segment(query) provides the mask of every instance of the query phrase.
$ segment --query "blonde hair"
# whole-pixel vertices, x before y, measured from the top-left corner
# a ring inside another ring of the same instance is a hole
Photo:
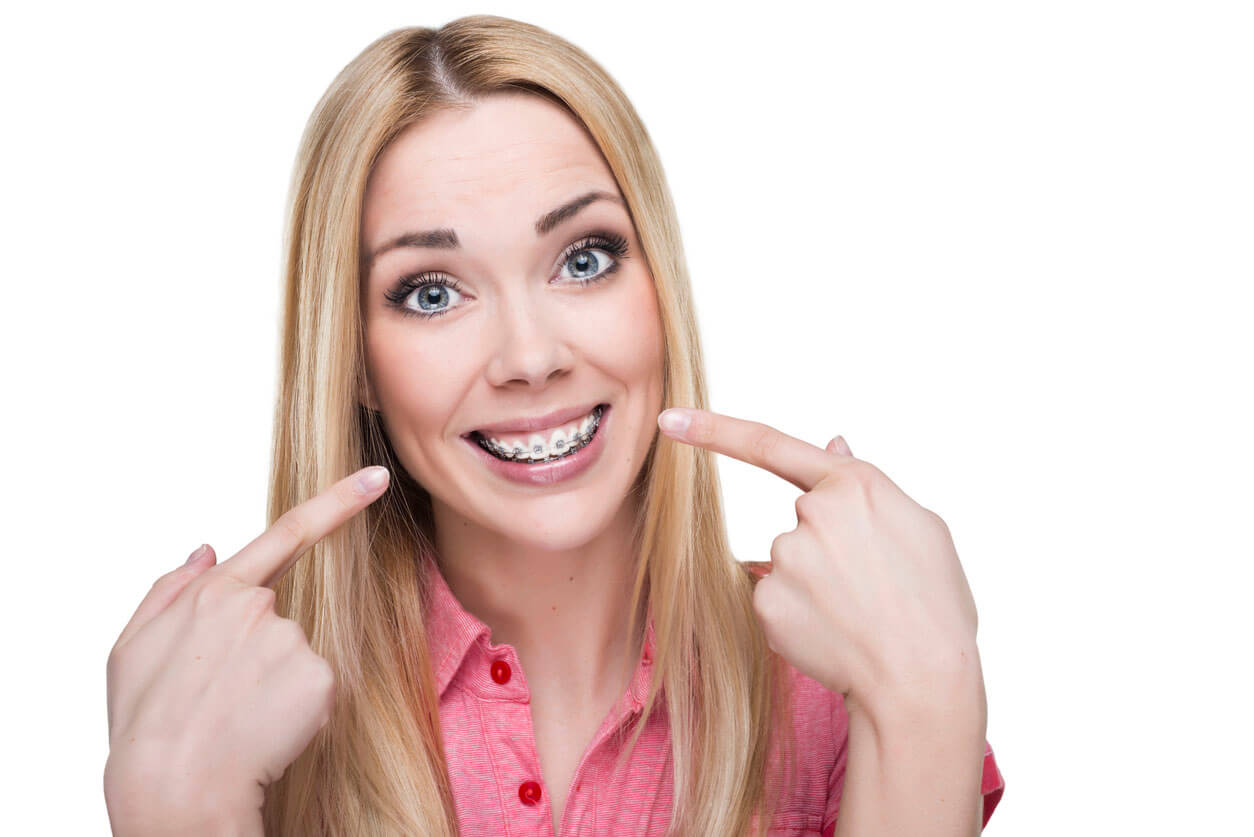
[[[438,109],[467,107],[493,93],[525,92],[556,102],[587,127],[618,181],[654,280],[665,340],[664,404],[708,407],[703,365],[677,217],[657,154],[638,115],[610,75],[576,46],[536,26],[497,16],[475,14],[434,28],[402,28],[378,38],[340,72],[316,106],[302,137],[290,189],[285,232],[285,296],[268,521],[366,464],[386,464],[394,475],[386,495],[316,546],[288,572],[278,588],[277,611],[303,625],[312,648],[331,663],[338,680],[334,715],[297,760],[267,789],[264,810],[267,835],[455,835],[458,831],[441,738],[439,702],[424,626],[426,582],[417,558],[432,553],[431,497],[399,464],[377,414],[358,403],[364,386],[360,227],[362,196],[374,161],[396,135]],[[771,751],[789,755],[789,681],[782,660],[769,649],[751,604],[756,573],[733,557],[728,544],[713,454],[657,436],[639,476],[638,558],[627,637],[635,636],[647,601],[655,622],[653,685],[624,756],[633,748],[661,693],[670,724],[673,803],[669,834],[742,834],[768,826],[784,777],[767,786]],[[783,757],[785,776],[796,769]]]

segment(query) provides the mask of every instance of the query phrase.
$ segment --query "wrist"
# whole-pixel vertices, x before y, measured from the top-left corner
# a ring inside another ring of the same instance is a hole
[[[977,647],[972,645],[951,653],[929,665],[891,669],[870,686],[852,690],[845,696],[845,704],[852,720],[856,716],[873,726],[879,734],[890,734],[899,731],[912,733],[937,727],[964,733],[977,728],[983,734],[987,724],[987,699]]]
[[[986,740],[982,680],[975,689],[969,682],[954,681],[926,700],[914,691],[895,694],[878,692],[876,702],[862,702],[854,693],[844,697],[848,715],[848,760],[836,831],[837,837],[862,837],[892,834],[978,834],[982,806],[977,816],[976,801],[981,785]]]
[[[168,779],[178,771],[166,769],[146,771],[129,766],[123,767],[110,756],[104,771],[104,793],[110,825],[115,837],[144,837],[177,833],[181,835],[228,835],[232,837],[263,837],[261,810],[249,794],[227,793],[217,788],[204,786],[177,788]],[[258,785],[258,798],[263,798],[263,793]]]

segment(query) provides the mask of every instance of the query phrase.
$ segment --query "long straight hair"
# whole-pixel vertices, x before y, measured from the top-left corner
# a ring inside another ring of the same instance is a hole
[[[360,221],[365,184],[377,157],[401,131],[441,108],[467,108],[496,93],[529,93],[564,107],[593,136],[621,189],[654,281],[665,341],[664,404],[708,408],[703,363],[676,213],[659,159],[641,120],[611,75],[576,46],[539,27],[499,16],[474,15],[438,27],[397,29],[375,40],[338,74],[315,108],[301,139],[288,197],[284,244],[284,302],[268,521],[367,464],[385,464],[394,476],[385,495],[316,546],[286,574],[278,588],[277,612],[302,624],[312,648],[332,665],[338,682],[332,719],[266,792],[264,810],[267,835],[456,835],[458,830],[441,735],[438,694],[423,621],[428,583],[420,558],[434,553],[430,494],[401,468],[379,416],[359,403],[365,388]],[[647,603],[655,623],[653,685],[623,755],[629,754],[660,698],[670,725],[673,798],[670,835],[765,833],[778,796],[795,769],[790,741],[789,682],[784,663],[768,646],[751,604],[756,574],[730,553],[713,454],[657,435],[637,477],[636,564],[627,637],[635,636]],[[769,769],[778,756],[784,773]]]

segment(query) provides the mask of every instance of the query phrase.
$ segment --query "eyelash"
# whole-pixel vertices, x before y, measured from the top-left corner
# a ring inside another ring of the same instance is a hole
[[[623,259],[627,258],[628,248],[626,239],[619,234],[602,231],[587,234],[566,248],[558,261],[559,271],[575,255],[585,250],[602,250],[613,256],[613,263],[606,269],[594,276],[586,278],[574,278],[574,282],[582,286],[590,285],[605,279],[618,270]],[[414,292],[432,286],[445,286],[461,293],[463,287],[457,280],[436,272],[423,272],[402,277],[391,290],[386,291],[384,295],[390,306],[404,315],[421,317],[427,319],[442,315],[454,309],[448,308],[436,311],[421,311],[408,306],[404,303]]]

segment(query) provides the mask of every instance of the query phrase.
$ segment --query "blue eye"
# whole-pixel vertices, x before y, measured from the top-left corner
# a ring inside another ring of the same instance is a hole
[[[626,238],[615,233],[599,232],[587,235],[568,247],[558,261],[562,268],[559,278],[565,277],[580,285],[588,285],[605,279],[619,269],[621,260],[627,257],[628,248]],[[450,297],[462,295],[462,286],[454,278],[438,273],[421,273],[403,277],[383,295],[393,308],[405,315],[429,318],[442,315],[455,308],[457,304]],[[568,266],[575,272],[569,276],[566,272]]]
[[[581,284],[587,284],[606,278],[620,267],[620,260],[626,256],[627,246],[626,240],[618,234],[598,233],[588,236],[571,245],[564,253],[562,260],[563,267],[571,266],[580,275],[571,275],[570,278]],[[600,258],[594,255],[597,251],[606,254],[610,258]],[[608,268],[598,271],[604,261],[610,262]]]
[[[438,279],[428,278],[426,274],[405,277],[398,283],[398,287],[385,293],[385,297],[399,310],[404,314],[429,318],[445,313],[453,307],[450,303],[450,294],[461,296],[460,285],[450,277],[446,277]],[[407,303],[412,298],[416,300],[416,308]]]

